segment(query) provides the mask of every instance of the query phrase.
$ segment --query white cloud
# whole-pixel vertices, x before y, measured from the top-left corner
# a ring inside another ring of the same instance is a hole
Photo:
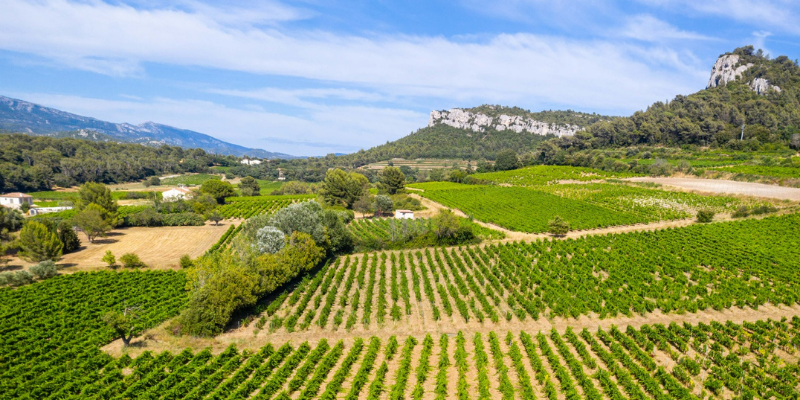
[[[695,0],[637,0],[645,4],[667,8],[684,13],[686,9],[700,13],[734,20],[765,29],[777,30],[792,34],[800,34],[800,26],[797,22],[800,15],[800,3],[794,0],[705,0],[701,1]]]
[[[715,40],[713,38],[693,32],[681,30],[673,26],[666,22],[652,16],[644,14],[630,17],[626,26],[618,33],[621,36],[648,42],[662,42],[672,40]]]
[[[136,124],[150,120],[164,124],[208,134],[226,141],[245,146],[297,155],[323,155],[329,152],[350,152],[368,148],[397,138],[399,133],[406,134],[424,125],[427,121],[427,114],[399,109],[351,106],[330,107],[314,111],[303,117],[290,116],[264,111],[257,108],[234,108],[207,101],[157,98],[145,101],[112,100],[41,93],[12,93],[14,97],[77,114],[117,123],[126,122]]]
[[[494,102],[535,106],[539,104],[567,104],[577,108],[624,113],[645,107],[653,100],[693,91],[701,86],[702,79],[682,75],[685,70],[705,71],[706,67],[684,63],[680,72],[653,59],[639,58],[644,49],[607,41],[573,40],[556,37],[526,34],[501,34],[482,41],[455,42],[443,37],[411,36],[387,36],[371,38],[314,31],[292,32],[271,27],[266,28],[225,26],[199,10],[186,11],[174,8],[141,10],[125,5],[111,5],[97,1],[79,2],[64,0],[5,0],[0,7],[0,48],[49,58],[67,66],[115,75],[138,74],[145,63],[197,66],[255,73],[298,77],[360,86],[383,96],[423,96],[470,102]]]

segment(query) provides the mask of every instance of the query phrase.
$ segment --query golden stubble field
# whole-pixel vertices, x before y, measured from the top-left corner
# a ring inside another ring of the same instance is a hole
[[[211,223],[201,226],[173,227],[136,227],[111,230],[106,238],[99,238],[93,243],[89,243],[85,235],[78,233],[82,243],[81,249],[75,252],[66,254],[58,261],[63,273],[108,269],[101,259],[108,249],[118,258],[126,253],[135,253],[150,267],[156,269],[178,268],[181,255],[187,254],[193,258],[199,257],[219,240],[232,223],[238,224],[238,220],[224,220],[217,227]],[[24,261],[17,257],[13,257],[7,268],[22,267],[28,267],[34,264]]]

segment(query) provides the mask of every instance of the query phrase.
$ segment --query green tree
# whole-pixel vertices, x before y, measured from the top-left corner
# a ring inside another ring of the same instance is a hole
[[[25,202],[23,202],[20,207],[20,211],[24,214],[27,214],[31,207],[29,203]]]
[[[511,170],[515,169],[520,168],[520,162],[515,151],[513,150],[505,150],[499,153],[498,153],[494,167],[495,170],[502,171]]]
[[[325,202],[330,205],[341,205],[347,208],[351,208],[356,201],[368,193],[369,185],[369,181],[364,175],[354,172],[347,173],[339,168],[327,171],[325,179],[322,184],[320,194]]]
[[[63,243],[59,240],[58,235],[43,224],[35,221],[29,221],[23,226],[19,237],[20,255],[24,258],[30,261],[37,262],[48,260],[57,260],[62,255],[63,247]]]
[[[224,182],[218,179],[209,179],[202,183],[200,190],[203,193],[208,194],[215,199],[218,204],[225,204],[225,197],[231,197],[235,195],[235,191],[232,185],[228,182]]]
[[[73,227],[68,221],[61,221],[58,226],[58,234],[59,240],[64,244],[63,252],[67,253],[75,251],[79,249],[81,244],[80,240]]]
[[[376,216],[380,216],[384,214],[392,211],[394,205],[392,200],[389,196],[383,195],[376,195],[372,207],[374,211]]]
[[[260,188],[259,184],[256,179],[250,176],[245,176],[247,177],[242,178],[239,186],[242,196],[256,196],[260,195]]]
[[[381,171],[380,177],[379,188],[382,191],[393,195],[403,190],[406,178],[404,173],[399,168],[388,166]]]
[[[548,232],[555,236],[565,236],[569,232],[570,228],[569,223],[560,216],[556,215],[553,219],[548,222]]]
[[[453,236],[457,233],[460,226],[458,217],[449,209],[441,209],[437,215],[433,217],[433,221],[435,228],[435,232],[438,238],[442,239],[445,238],[449,238]]]
[[[194,263],[192,259],[188,254],[183,254],[185,255],[182,255],[179,261],[180,266],[184,269],[192,267]]]
[[[146,182],[151,186],[159,186],[161,185],[161,181],[159,177],[157,176],[153,176],[149,178],[148,178]]]
[[[138,307],[125,307],[122,312],[114,311],[109,311],[101,317],[102,321],[122,340],[124,346],[129,346],[134,335],[141,329],[139,325],[140,318],[139,314],[140,310]]]
[[[214,222],[217,227],[223,218],[217,210],[214,210],[209,213],[206,216],[207,219]]]
[[[87,182],[79,188],[78,199],[75,205],[77,210],[81,211],[88,207],[89,205],[94,204],[102,208],[108,213],[114,214],[117,210],[118,206],[116,202],[113,198],[110,190],[102,183]]]
[[[106,250],[105,254],[104,255],[101,260],[107,264],[112,269],[116,267],[116,258],[112,252],[110,251],[112,250]]]
[[[373,212],[372,205],[373,203],[369,195],[365,195],[358,199],[353,205],[353,210],[362,214],[362,218],[366,214]]]
[[[105,237],[106,233],[111,230],[111,226],[103,216],[104,209],[99,205],[92,203],[73,217],[73,223],[86,234],[90,243],[94,242],[96,236]]]

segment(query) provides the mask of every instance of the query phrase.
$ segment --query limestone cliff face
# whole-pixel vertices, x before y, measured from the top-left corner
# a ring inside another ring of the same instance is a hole
[[[730,82],[742,77],[745,72],[755,64],[749,63],[740,66],[740,56],[735,54],[727,54],[719,57],[712,68],[711,74],[706,89],[714,87],[723,86]],[[760,95],[765,94],[770,90],[781,91],[780,87],[770,84],[769,81],[763,78],[755,78],[748,83],[752,90]]]
[[[540,135],[552,134],[559,137],[566,136],[570,136],[583,129],[576,125],[565,125],[551,124],[520,116],[516,116],[501,114],[495,117],[493,117],[480,113],[475,113],[465,110],[456,108],[445,111],[432,111],[430,115],[428,126],[430,127],[439,124],[443,124],[462,129],[468,129],[474,132],[483,132],[488,128],[492,128],[498,131],[510,130],[519,133],[525,132]]]

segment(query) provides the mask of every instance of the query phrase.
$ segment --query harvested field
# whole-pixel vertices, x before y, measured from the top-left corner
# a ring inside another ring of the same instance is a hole
[[[731,194],[794,201],[800,201],[800,189],[770,185],[759,183],[693,178],[651,177],[628,178],[627,180],[637,182],[651,182],[683,189],[703,192]]]
[[[177,267],[181,256],[187,254],[194,258],[201,255],[220,239],[231,223],[240,221],[227,220],[216,226],[209,224],[202,226],[176,227],[157,227],[151,228],[139,227],[116,229],[109,233],[106,238],[99,238],[93,243],[89,243],[84,234],[78,233],[82,243],[82,248],[75,252],[64,255],[58,264],[64,268],[63,272],[72,272],[102,269],[106,268],[101,260],[106,251],[110,250],[117,258],[126,253],[136,253],[150,267],[158,269],[167,269]],[[33,265],[18,258],[14,257],[7,268],[27,267]]]

